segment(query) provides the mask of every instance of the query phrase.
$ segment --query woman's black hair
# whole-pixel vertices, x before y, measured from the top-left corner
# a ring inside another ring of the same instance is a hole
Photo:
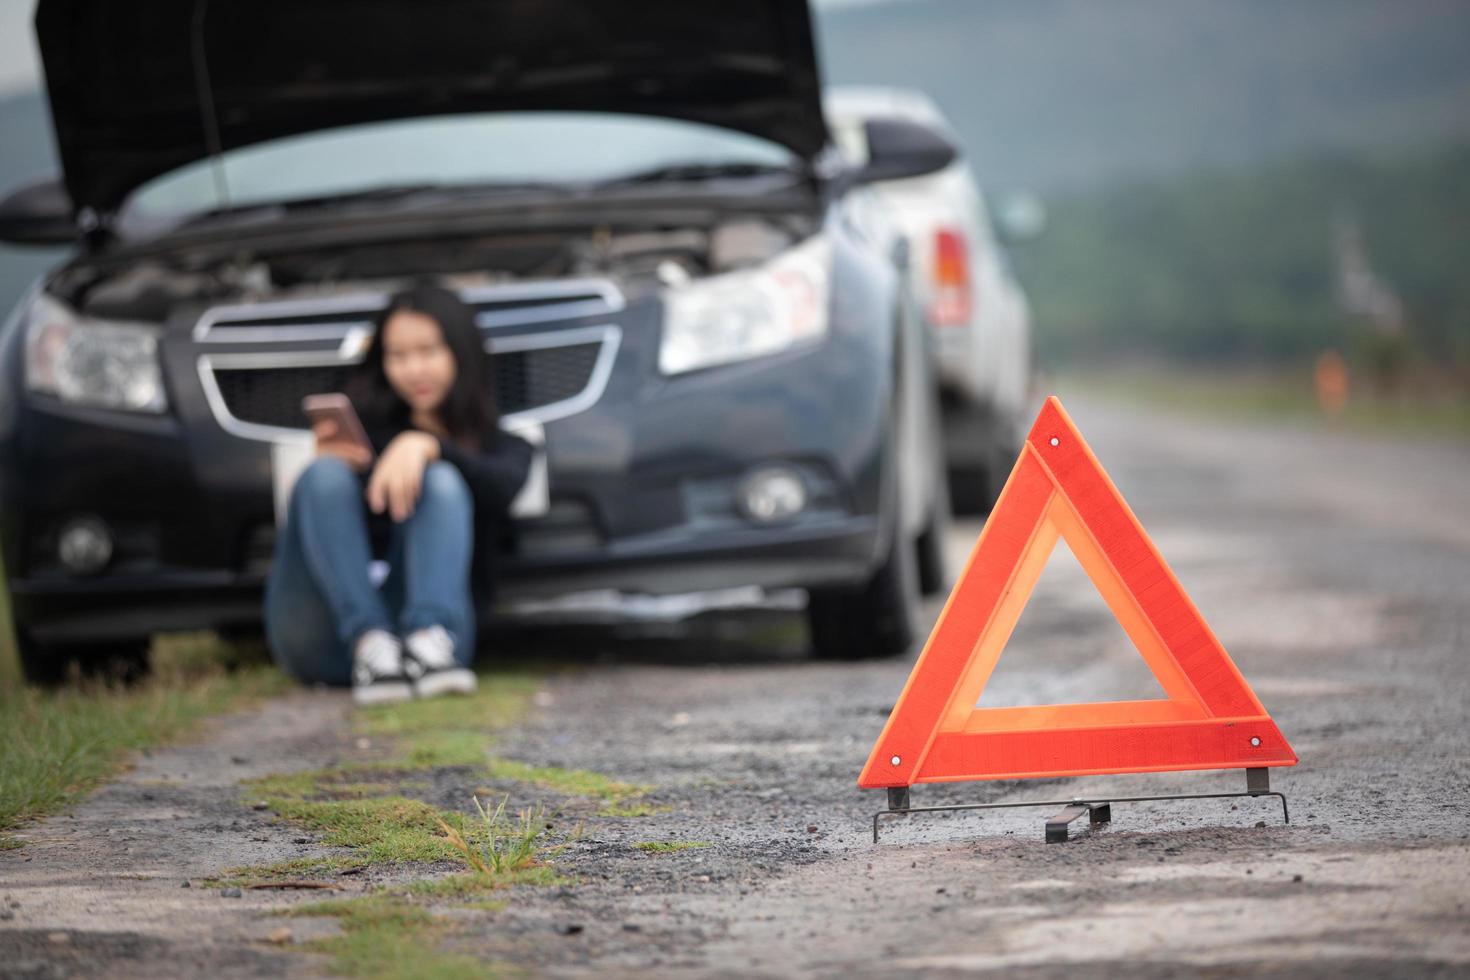
[[[492,388],[493,376],[473,310],[451,290],[430,283],[418,283],[393,295],[375,323],[375,332],[349,393],[362,416],[380,425],[407,426],[410,421],[410,407],[393,389],[384,371],[383,328],[396,312],[409,311],[425,315],[436,322],[456,362],[456,376],[437,413],[453,441],[476,449],[485,446],[498,425],[499,416]]]

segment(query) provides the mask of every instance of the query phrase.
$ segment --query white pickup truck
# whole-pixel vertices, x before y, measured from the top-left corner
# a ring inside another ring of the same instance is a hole
[[[944,169],[925,176],[873,183],[869,192],[879,198],[886,218],[908,241],[912,287],[925,314],[933,340],[945,422],[945,443],[953,510],[964,514],[988,510],[1010,471],[1029,420],[1032,372],[1030,304],[1008,268],[1005,253],[994,231],[986,202],[968,163],[961,157]],[[927,96],[915,90],[868,87],[828,87],[823,101],[830,129],[844,155],[859,163],[867,157],[863,123],[874,118],[907,118],[945,133],[958,145],[952,128]],[[1006,229],[1009,240],[1037,231],[1040,219],[1034,211]]]

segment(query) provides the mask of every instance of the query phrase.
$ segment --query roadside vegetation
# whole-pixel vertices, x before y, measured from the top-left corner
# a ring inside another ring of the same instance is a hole
[[[1047,233],[1017,250],[1018,271],[1035,306],[1037,352],[1044,365],[1061,366],[1140,356],[1203,367],[1223,364],[1302,365],[1332,347],[1363,369],[1433,367],[1470,388],[1470,278],[1463,273],[1470,248],[1470,141],[1408,149],[1323,155],[1246,169],[1196,173],[1093,190],[1051,200]],[[1399,349],[1384,350],[1370,327],[1343,314],[1340,276],[1344,233],[1357,234],[1368,269],[1402,301],[1403,333]]]
[[[545,860],[579,831],[571,822],[595,816],[636,817],[665,809],[642,798],[651,789],[585,770],[533,766],[493,754],[496,733],[520,721],[529,709],[541,675],[519,670],[482,671],[477,692],[467,697],[404,702],[361,710],[355,714],[355,736],[383,744],[380,758],[322,769],[272,775],[242,783],[242,802],[320,835],[319,843],[332,850],[317,856],[273,864],[231,868],[218,884],[244,884],[387,865],[429,865],[449,861],[462,865],[476,889],[517,884],[549,884],[559,880]],[[441,809],[416,797],[446,768],[466,787],[474,812]],[[512,794],[519,799],[547,793],[558,800],[553,807],[539,801],[510,813]]]
[[[433,947],[453,932],[454,924],[405,894],[386,891],[362,898],[323,901],[295,906],[277,914],[287,917],[322,917],[335,919],[341,929],[337,935],[304,943],[299,949],[329,955],[332,975],[369,978],[386,977],[413,977],[425,980],[476,980],[487,975],[487,964],[470,956],[440,952]]]
[[[580,836],[583,818],[638,815],[664,810],[642,798],[649,789],[585,770],[533,766],[494,754],[496,733],[523,719],[540,682],[540,675],[512,670],[481,672],[477,693],[466,697],[380,706],[356,712],[354,735],[381,751],[379,758],[321,769],[267,776],[242,783],[242,802],[315,835],[322,853],[273,864],[230,868],[221,879],[203,882],[215,887],[349,887],[341,877],[374,868],[414,876],[352,898],[298,904],[278,914],[292,918],[330,918],[340,927],[336,935],[302,942],[292,948],[328,955],[332,974],[351,977],[405,976],[447,978],[483,976],[492,965],[447,950],[458,930],[504,908],[500,893],[509,888],[573,884],[554,864],[555,855]],[[469,788],[468,808],[443,807],[419,798],[447,779]],[[702,845],[676,841],[669,849]],[[512,800],[534,800],[514,809]]]
[[[1449,384],[1417,384],[1409,391],[1396,395],[1360,390],[1348,397],[1340,412],[1326,412],[1319,403],[1309,369],[1285,367],[1206,371],[1177,365],[1156,365],[1148,367],[1102,367],[1085,373],[1069,371],[1057,373],[1047,390],[1083,392],[1138,406],[1161,409],[1187,416],[1237,420],[1248,423],[1286,423],[1367,433],[1463,437],[1470,436],[1470,391],[1461,392]]]
[[[2,833],[61,810],[120,770],[131,753],[158,745],[188,733],[204,717],[236,708],[284,689],[287,680],[273,668],[259,664],[227,668],[230,657],[213,634],[184,634],[156,637],[151,655],[153,670],[146,680],[126,686],[99,680],[84,680],[50,691],[7,682],[0,698],[0,847],[17,847],[19,839]],[[7,645],[10,637],[8,621],[1,624]]]
[[[633,844],[635,849],[648,853],[671,853],[685,850],[706,848],[710,846],[709,842],[699,841],[647,841]]]

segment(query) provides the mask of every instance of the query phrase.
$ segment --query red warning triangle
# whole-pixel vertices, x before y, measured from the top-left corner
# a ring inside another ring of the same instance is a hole
[[[1296,756],[1162,558],[1056,398],[1047,399],[1016,464],[858,780],[863,788],[898,787],[917,783],[1295,765]],[[974,707],[1059,537],[1063,537],[1168,695],[1163,699],[999,708]]]

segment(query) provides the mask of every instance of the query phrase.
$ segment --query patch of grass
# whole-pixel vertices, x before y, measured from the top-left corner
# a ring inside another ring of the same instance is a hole
[[[650,787],[624,783],[592,771],[564,769],[559,767],[536,767],[508,759],[494,758],[488,761],[488,774],[493,778],[525,783],[573,795],[592,797],[611,802],[623,800],[647,792]]]
[[[24,846],[24,841],[14,837],[8,836],[0,836],[0,851],[18,849]]]
[[[474,871],[461,872],[441,877],[410,882],[399,889],[404,894],[416,897],[452,899],[463,899],[484,895],[515,886],[542,887],[563,884],[568,880],[548,864],[532,864],[514,871],[500,874],[486,874]]]
[[[292,859],[268,864],[239,866],[224,869],[222,877],[206,879],[201,883],[206,887],[227,887],[248,885],[257,882],[340,874],[346,870],[366,867],[366,862],[356,856],[327,855]]]
[[[386,795],[398,782],[399,770],[368,763],[349,763],[327,769],[309,770],[283,774],[273,774],[241,782],[247,797],[255,799],[304,799],[315,798],[336,799]]]
[[[277,798],[269,801],[271,810],[285,820],[323,834],[322,844],[352,848],[357,858],[368,864],[441,861],[458,857],[459,853],[439,831],[444,824],[464,834],[462,815],[441,811],[421,801],[399,796],[352,800],[322,801]]]
[[[596,812],[596,816],[637,818],[672,812],[675,807],[667,804],[656,804],[637,799],[626,802],[612,802],[604,804]]]
[[[284,689],[289,681],[276,669],[261,667],[229,673],[201,652],[199,643],[181,647],[155,646],[153,674],[130,688],[94,681],[51,690],[13,689],[0,707],[0,831],[56,812],[118,771],[130,752],[158,745],[187,733],[203,717],[232,709]]]
[[[483,730],[449,730],[438,732],[418,732],[404,737],[401,741],[401,757],[404,764],[412,768],[431,768],[481,765],[486,761],[489,747],[489,738]]]
[[[482,734],[514,725],[524,718],[541,679],[537,674],[521,671],[481,672],[477,691],[471,695],[451,698],[417,699],[358,710],[356,717],[357,726],[365,735],[401,736],[419,733],[441,733],[449,731],[471,731]]]
[[[426,980],[454,980],[484,977],[488,965],[469,956],[436,952],[431,945],[451,931],[451,925],[417,905],[393,895],[381,894],[349,900],[331,900],[294,906],[279,913],[292,917],[330,917],[338,921],[341,931],[339,935],[303,944],[303,948],[332,956],[331,972],[339,976],[368,978],[385,977],[411,977]]]
[[[706,848],[712,846],[709,842],[699,841],[652,841],[632,844],[634,848],[647,853],[665,853],[676,852],[685,850]]]

